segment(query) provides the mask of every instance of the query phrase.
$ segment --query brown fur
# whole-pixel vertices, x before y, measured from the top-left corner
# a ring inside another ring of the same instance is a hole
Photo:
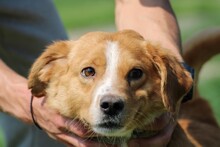
[[[81,120],[86,125],[92,129],[93,121],[93,117],[89,109],[91,105],[95,89],[100,83],[105,72],[106,64],[105,53],[106,41],[118,42],[121,54],[119,63],[117,65],[120,70],[117,74],[117,80],[115,83],[114,88],[118,90],[119,94],[126,102],[125,111],[127,112],[123,122],[125,129],[130,130],[141,129],[149,123],[152,123],[156,117],[165,112],[170,112],[175,119],[177,117],[183,95],[190,90],[192,82],[188,72],[186,71],[175,57],[165,49],[161,49],[161,47],[152,45],[151,43],[147,42],[138,34],[132,31],[121,31],[123,32],[111,33],[106,33],[100,32],[90,33],[82,37],[76,41],[66,41],[58,42],[48,47],[48,49],[37,59],[32,68],[29,77],[28,85],[31,90],[33,95],[37,97],[44,96],[47,98],[46,102],[51,108],[55,109],[62,114],[68,117]],[[181,142],[182,145],[186,145],[190,144],[188,134],[183,132],[184,126],[182,129],[178,126],[174,133],[174,138],[169,145],[174,146]],[[142,78],[128,84],[126,77],[129,71],[135,67],[141,68],[143,70],[144,74]],[[83,78],[80,74],[83,68],[92,66],[95,67],[97,74],[91,78]]]
[[[199,74],[202,67],[210,58],[220,53],[220,47],[219,49],[220,39],[220,29],[211,29],[203,32],[195,36],[185,44],[184,49],[185,47],[184,57],[185,61],[194,68],[196,73],[195,77],[194,86],[194,96],[192,100],[181,105],[179,117],[178,121],[185,134],[187,135],[188,139],[192,142],[193,146],[202,147],[220,147],[220,128],[215,118],[211,107],[207,101],[202,98],[199,94],[197,87],[198,79]],[[174,132],[173,136],[176,134]]]

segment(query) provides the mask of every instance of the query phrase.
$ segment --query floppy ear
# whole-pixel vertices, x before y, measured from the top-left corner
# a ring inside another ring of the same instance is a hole
[[[179,106],[176,104],[181,102],[183,97],[190,89],[192,85],[192,80],[191,76],[188,71],[184,68],[174,55],[173,55],[166,50],[168,49],[161,49],[148,44],[148,47],[147,47],[152,55],[152,60],[153,64],[156,68],[161,79],[160,85],[161,87],[161,91],[160,91],[163,102],[166,108],[169,112],[175,113],[179,110],[175,109]]]
[[[37,97],[45,96],[45,88],[46,88],[51,76],[58,66],[62,67],[63,66],[66,64],[67,56],[70,50],[70,48],[68,44],[68,41],[58,41],[49,46],[35,62],[32,66],[32,67],[29,74],[28,81],[28,88],[31,89],[32,94]]]

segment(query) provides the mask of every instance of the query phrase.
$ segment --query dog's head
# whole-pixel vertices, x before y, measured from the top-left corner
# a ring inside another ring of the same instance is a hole
[[[178,111],[178,106],[184,94],[190,89],[192,82],[190,75],[181,65],[176,58],[165,49],[153,45],[143,39],[144,38],[135,32],[129,30],[115,33],[106,33],[100,32],[90,33],[82,37],[76,41],[65,41],[57,42],[50,46],[46,50],[37,60],[32,67],[29,77],[29,87],[32,91],[32,94],[37,97],[46,96],[46,102],[50,107],[55,109],[63,115],[74,119],[76,118],[80,120],[90,127],[92,131],[105,136],[124,136],[128,137],[135,129],[141,129],[146,125],[154,121],[154,119],[166,111],[168,111],[174,114]]]

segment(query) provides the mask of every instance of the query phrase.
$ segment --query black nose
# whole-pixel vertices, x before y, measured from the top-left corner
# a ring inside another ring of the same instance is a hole
[[[100,107],[101,111],[105,113],[107,115],[108,115],[112,116],[117,115],[122,112],[122,111],[124,108],[124,101],[119,97],[111,95],[106,95],[102,97],[100,101]]]

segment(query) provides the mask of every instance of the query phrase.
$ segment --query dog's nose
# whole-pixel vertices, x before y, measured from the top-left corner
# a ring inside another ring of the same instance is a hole
[[[124,101],[119,97],[111,95],[106,95],[102,97],[100,101],[100,107],[101,111],[105,113],[107,115],[108,115],[112,116],[117,115],[122,112],[122,111],[124,108]]]

